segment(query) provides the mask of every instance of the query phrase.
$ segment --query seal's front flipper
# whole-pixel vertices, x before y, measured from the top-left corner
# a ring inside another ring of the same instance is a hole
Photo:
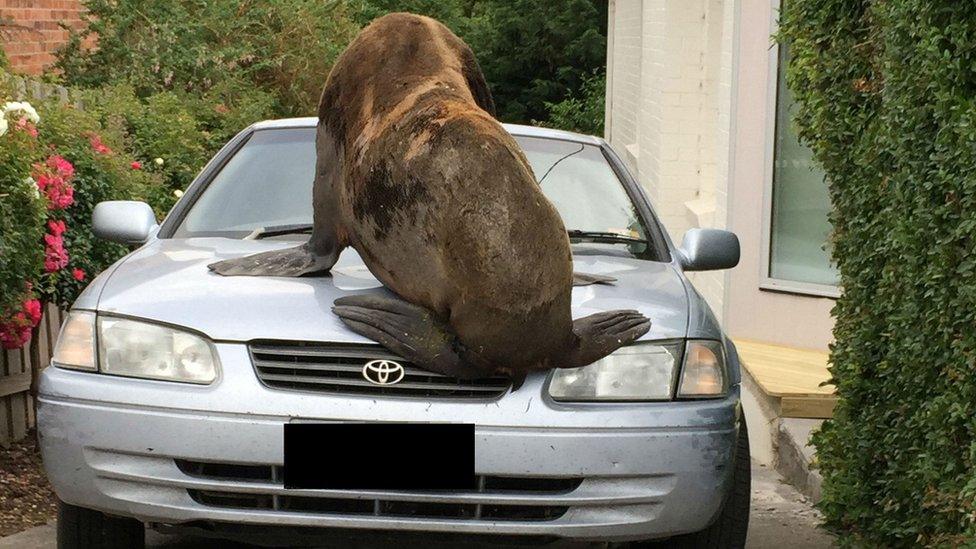
[[[218,274],[226,276],[265,276],[296,277],[320,274],[327,274],[336,261],[338,254],[318,255],[311,252],[306,244],[297,247],[261,253],[222,261],[210,264],[208,268]]]
[[[579,341],[578,348],[570,353],[568,359],[561,363],[560,367],[581,367],[592,363],[608,355],[617,349],[631,343],[648,332],[651,324],[649,319],[637,311],[631,310],[615,310],[596,314],[575,320],[573,324],[573,330]]]
[[[332,310],[353,331],[375,341],[423,369],[448,376],[464,379],[483,377],[490,374],[488,365],[467,350],[445,324],[434,316],[429,310],[396,298],[372,295],[357,295],[337,299]]]
[[[574,272],[573,275],[573,286],[584,286],[594,284],[602,284],[611,285],[616,282],[617,279],[613,277],[603,275]]]

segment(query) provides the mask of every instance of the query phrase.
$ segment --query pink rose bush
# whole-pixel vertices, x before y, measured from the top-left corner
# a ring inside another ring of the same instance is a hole
[[[99,201],[132,199],[165,202],[159,199],[167,192],[158,169],[162,159],[143,165],[128,149],[126,131],[104,121],[97,111],[97,102],[88,110],[53,100],[42,103],[40,115],[29,102],[4,101],[4,80],[0,77],[0,235],[4,236],[0,253],[0,347],[7,349],[19,348],[29,341],[47,302],[64,308],[70,305],[93,276],[126,253],[125,246],[95,238],[90,227],[92,211]],[[142,158],[157,157],[143,154]]]
[[[32,163],[42,157],[43,149],[38,142],[37,123],[41,120],[33,106],[25,102],[0,102],[0,232],[3,236],[3,248],[0,252],[0,348],[11,349],[22,347],[30,338],[32,331],[41,319],[41,302],[34,296],[34,283],[38,278],[44,255],[42,245],[48,200],[33,177]]]

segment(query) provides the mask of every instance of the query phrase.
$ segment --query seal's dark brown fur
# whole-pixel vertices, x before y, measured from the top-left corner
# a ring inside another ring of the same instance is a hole
[[[573,275],[569,240],[558,212],[543,195],[517,143],[493,117],[494,104],[481,71],[470,49],[443,25],[430,18],[400,13],[383,16],[367,26],[340,56],[325,85],[319,108],[313,235],[301,250],[258,255],[243,264],[234,260],[211,266],[220,274],[299,274],[330,269],[343,246],[354,246],[374,275],[404,301],[370,295],[339,299],[334,310],[350,327],[429,369],[467,378],[499,371],[523,373],[529,369],[584,365],[645,334],[650,323],[634,311],[617,311],[573,321],[570,310]],[[276,272],[274,262],[285,266]]]

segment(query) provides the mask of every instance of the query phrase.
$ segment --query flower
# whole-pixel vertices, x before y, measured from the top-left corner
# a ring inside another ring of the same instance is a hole
[[[21,309],[4,322],[0,322],[0,347],[7,349],[16,349],[22,347],[30,340],[32,330],[41,320],[41,304],[37,299],[29,298],[22,303]]]
[[[14,113],[18,112],[23,113],[24,117],[31,121],[32,123],[36,124],[41,120],[36,110],[27,102],[8,102],[4,104],[3,110],[5,114]]]
[[[40,322],[42,314],[41,304],[39,300],[35,299],[29,299],[23,303],[23,310],[32,322],[35,325]]]
[[[36,184],[39,190],[45,195],[48,200],[48,210],[56,210],[63,209],[69,206],[74,202],[73,195],[73,189],[61,176],[44,173],[37,174]]]
[[[61,269],[68,265],[68,256],[66,251],[63,246],[63,237],[59,234],[46,234],[44,240],[46,245],[45,250],[45,255],[44,268],[46,272],[52,273]]]
[[[63,179],[70,179],[74,174],[74,167],[69,161],[58,155],[53,155],[48,158],[47,163],[48,167],[56,171]]]
[[[79,268],[74,268],[72,272],[73,278],[78,281],[83,281],[86,277],[86,272]]]
[[[34,199],[40,199],[41,195],[40,190],[36,181],[32,177],[28,176],[23,181],[23,183],[28,189]]]
[[[33,173],[37,188],[48,198],[48,210],[55,210],[63,209],[74,203],[73,189],[68,180],[74,176],[74,166],[62,157],[57,155],[52,155],[43,165],[35,163]]]
[[[0,117],[0,136],[4,135],[7,131],[9,125],[5,117]]]
[[[173,194],[176,198],[182,198],[184,194],[184,191],[180,190],[175,190],[174,189]]]
[[[130,167],[134,170],[140,170],[142,167],[141,163],[137,161],[133,161],[130,165]]]
[[[61,236],[66,230],[66,226],[64,220],[48,220],[48,226],[52,234],[56,236]]]
[[[48,225],[50,232],[43,237],[46,245],[44,267],[46,272],[51,273],[59,270],[65,267],[68,262],[68,254],[64,248],[62,234],[66,231],[66,226],[63,220],[49,220]]]
[[[112,150],[101,141],[101,137],[97,134],[93,132],[87,132],[90,144],[95,153],[106,155],[104,154],[111,154]]]
[[[158,166],[162,166],[164,164],[164,160],[162,158],[158,157],[154,159],[154,163]],[[2,135],[2,132],[0,132],[0,135]]]
[[[17,130],[26,132],[33,138],[37,138],[38,135],[38,131],[35,125],[30,122],[25,118],[21,118],[16,124],[15,127]]]

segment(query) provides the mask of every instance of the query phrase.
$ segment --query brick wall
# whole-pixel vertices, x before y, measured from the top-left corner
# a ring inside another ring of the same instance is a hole
[[[58,23],[63,22],[76,30],[82,26],[81,16],[83,9],[81,0],[0,0],[0,42],[15,71],[30,74],[38,74],[54,62],[53,52],[67,40],[68,32],[60,27]]]

